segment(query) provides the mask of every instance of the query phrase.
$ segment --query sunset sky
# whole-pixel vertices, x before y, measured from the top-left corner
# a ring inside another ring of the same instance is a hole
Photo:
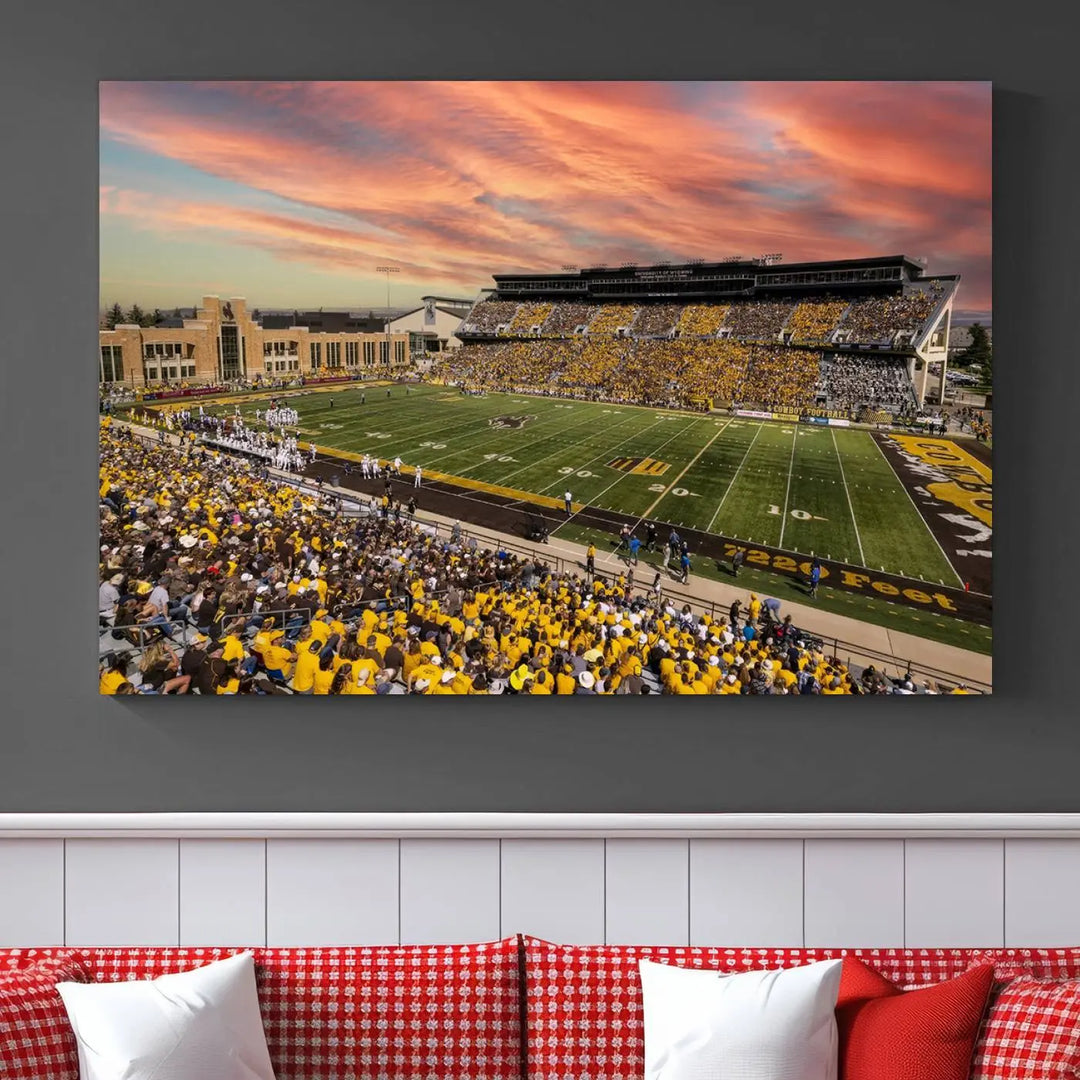
[[[471,297],[497,273],[594,265],[783,253],[785,261],[899,254],[927,258],[929,271],[963,274],[957,308],[986,315],[991,309],[991,88],[989,83],[523,83],[442,82],[252,83],[111,82],[101,84],[101,303],[168,308],[194,305],[204,293],[247,297],[251,307],[366,309],[386,305],[386,281],[374,268],[387,262],[402,268],[393,281],[392,306],[412,305],[425,293]]]

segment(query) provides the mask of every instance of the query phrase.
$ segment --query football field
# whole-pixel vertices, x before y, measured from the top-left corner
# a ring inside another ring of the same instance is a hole
[[[425,472],[483,491],[516,492],[560,503],[568,488],[574,502],[950,586],[963,584],[872,435],[863,430],[500,394],[466,398],[450,387],[371,387],[310,393],[287,401],[299,411],[298,437],[322,449],[402,459],[405,472],[419,464]],[[268,403],[265,398],[240,405],[247,423]],[[208,411],[232,413],[232,404],[217,404]]]

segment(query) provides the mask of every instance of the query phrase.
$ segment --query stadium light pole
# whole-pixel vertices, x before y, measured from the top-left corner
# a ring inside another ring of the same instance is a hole
[[[390,287],[391,274],[401,272],[398,266],[376,266],[376,271],[386,275],[387,293],[387,297],[386,316],[384,325],[387,349],[387,365],[391,367],[391,338],[389,326],[390,316],[391,285]]]

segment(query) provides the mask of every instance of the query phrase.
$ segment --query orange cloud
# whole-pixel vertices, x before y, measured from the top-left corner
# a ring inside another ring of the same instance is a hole
[[[105,84],[102,88],[102,135],[281,201],[277,213],[186,198],[133,201],[131,190],[107,190],[101,213],[123,215],[160,230],[179,218],[286,258],[349,268],[390,257],[415,273],[476,288],[494,272],[590,263],[722,256],[780,250],[790,259],[843,257],[900,252],[934,257],[934,269],[962,270],[983,282],[967,305],[989,307],[990,209],[990,116],[984,84],[760,84],[361,82],[353,83]],[[321,224],[328,212],[348,227]]]

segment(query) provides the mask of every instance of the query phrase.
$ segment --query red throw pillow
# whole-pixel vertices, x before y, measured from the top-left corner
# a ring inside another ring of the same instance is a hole
[[[38,961],[24,968],[0,971],[0,1075],[6,1080],[79,1080],[79,1066],[76,1040],[64,1004],[54,985],[62,981],[91,982],[86,970],[77,958],[61,956]]]
[[[861,961],[849,956],[844,959],[837,1009],[840,1044],[840,1080],[968,1080],[974,1048],[993,979],[993,968],[989,965],[975,968],[956,978],[933,986],[903,991]]]
[[[1070,1080],[1080,1075],[1080,980],[1048,981],[1022,977],[1010,981],[995,995],[977,1044],[972,1071],[972,1080]]]

